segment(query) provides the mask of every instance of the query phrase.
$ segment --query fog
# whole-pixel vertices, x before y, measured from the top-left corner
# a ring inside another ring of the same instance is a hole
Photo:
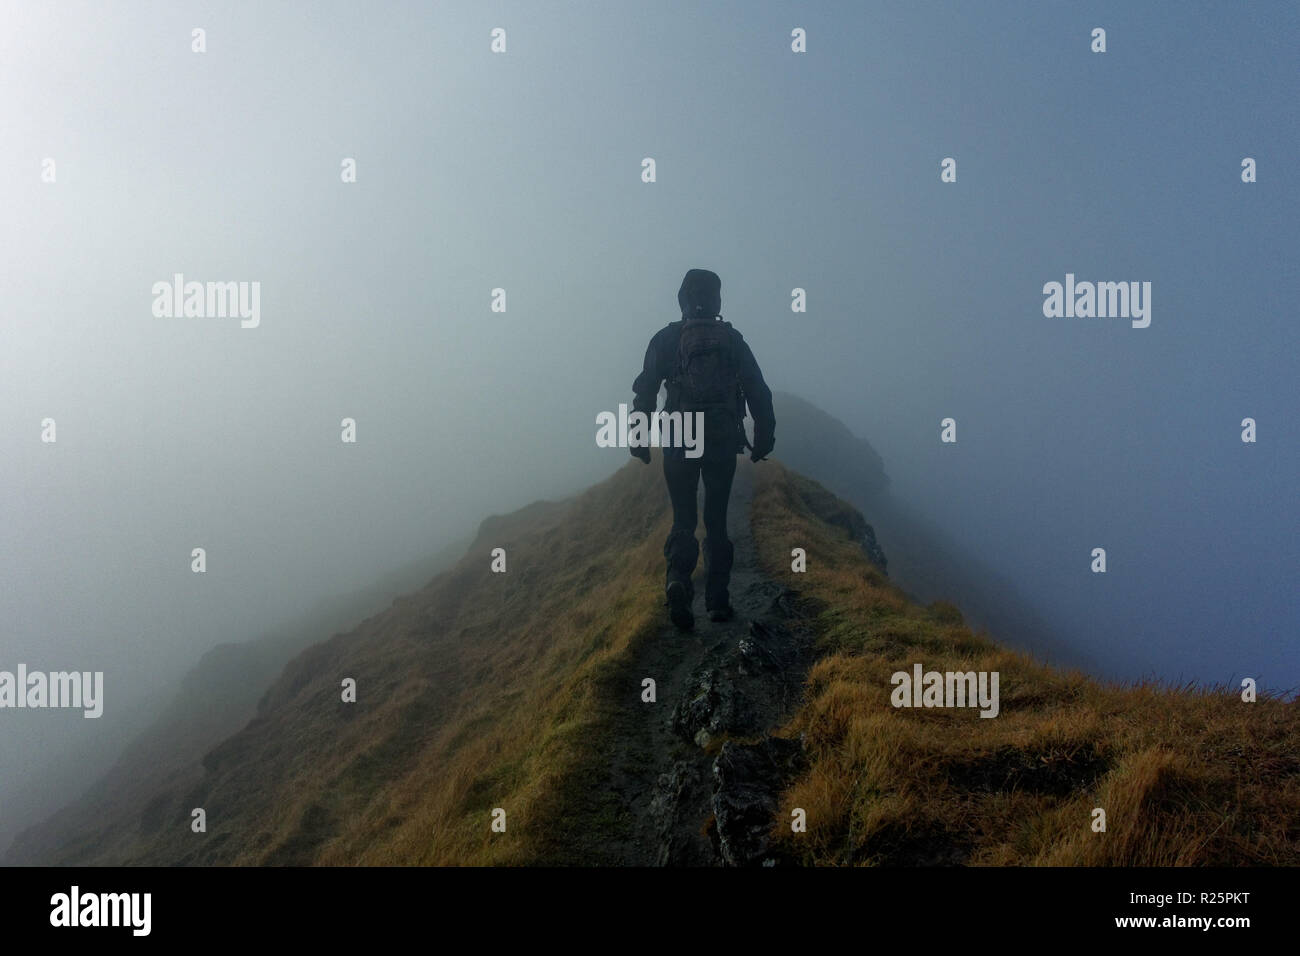
[[[1296,405],[1298,250],[1296,7],[1005,4],[564,3],[217,5],[170,3],[4,4],[0,29],[0,300],[0,669],[104,671],[104,712],[0,710],[0,836],[19,823],[16,790],[59,774],[44,810],[61,805],[210,646],[255,637],[326,596],[354,589],[473,530],[484,516],[577,491],[627,462],[626,451],[595,447],[595,414],[627,402],[650,335],[677,316],[676,289],[688,267],[720,273],[724,315],[745,334],[772,388],[800,394],[844,421],[880,451],[895,492],[1011,578],[1059,632],[1118,678],[1300,686]],[[1149,327],[1116,318],[1046,318],[1043,285],[1077,281],[1151,282]],[[155,316],[155,283],[259,282],[260,318]],[[1089,51],[1093,27],[1107,29],[1107,52]],[[1242,158],[1257,160],[1258,183],[1241,182]],[[791,52],[793,28],[807,30],[807,53]],[[1090,572],[1095,547],[1106,548],[1107,573]],[[942,419],[956,420],[956,443],[940,442]],[[206,549],[206,573],[191,571],[192,548]],[[1258,442],[1240,440],[1245,417],[1257,421]],[[495,27],[506,30],[506,53],[490,51]],[[956,182],[940,182],[946,157],[956,159]],[[807,312],[791,311],[793,289],[805,289]],[[340,440],[345,418],[356,420],[356,442]]]

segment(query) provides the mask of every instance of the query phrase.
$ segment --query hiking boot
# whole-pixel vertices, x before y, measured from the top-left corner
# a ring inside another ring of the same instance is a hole
[[[680,630],[691,630],[694,625],[694,616],[691,606],[692,598],[686,585],[680,581],[672,581],[665,587],[671,622]]]
[[[694,627],[694,617],[691,607],[695,595],[692,577],[698,558],[698,544],[692,530],[673,530],[665,541],[664,552],[667,563],[665,584],[667,601],[673,623],[681,630],[688,630]]]
[[[729,600],[729,580],[734,558],[734,544],[728,540],[712,541],[706,538],[703,548],[707,573],[705,593],[707,610],[711,621],[720,622],[730,620],[735,614]]]

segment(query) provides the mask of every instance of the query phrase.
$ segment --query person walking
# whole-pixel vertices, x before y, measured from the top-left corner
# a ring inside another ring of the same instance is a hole
[[[726,621],[734,615],[728,590],[735,549],[727,533],[727,508],[738,455],[748,448],[755,463],[773,451],[775,422],[771,393],[752,352],[739,331],[721,317],[720,277],[707,269],[689,269],[677,294],[682,318],[662,328],[651,338],[641,371],[633,383],[633,410],[654,416],[661,384],[667,383],[664,412],[704,413],[703,453],[691,459],[680,445],[664,447],[663,470],[673,509],[673,526],[663,548],[667,563],[665,593],[672,623],[683,631],[694,627],[692,576],[701,552],[695,536],[697,521],[697,490],[702,479],[705,493],[704,520],[705,602],[710,621]],[[743,424],[746,406],[754,421],[754,444],[748,443]],[[649,465],[649,446],[632,446],[631,454]]]

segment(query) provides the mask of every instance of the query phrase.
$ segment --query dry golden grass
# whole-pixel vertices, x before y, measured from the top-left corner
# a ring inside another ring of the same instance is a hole
[[[534,526],[521,526],[514,516],[502,521],[500,540],[482,540],[485,547],[504,546],[510,563],[507,576],[481,575],[470,588],[471,607],[463,609],[454,626],[455,641],[481,640],[480,651],[466,675],[472,682],[465,688],[438,687],[439,693],[461,692],[456,709],[421,747],[419,758],[346,831],[330,842],[315,862],[324,864],[509,865],[568,858],[576,822],[572,803],[582,778],[582,765],[599,747],[605,728],[601,720],[604,685],[626,657],[630,643],[658,631],[661,601],[653,584],[661,574],[661,549],[669,521],[660,471],[637,464],[553,511]],[[506,833],[493,833],[489,825],[493,808],[507,810]],[[510,594],[503,603],[482,592],[498,588],[503,577]],[[487,550],[470,558],[487,569]],[[589,806],[575,814],[590,822]]]
[[[926,608],[911,603],[874,567],[844,531],[824,521],[844,506],[817,485],[774,464],[760,469],[753,509],[755,539],[764,571],[814,601],[823,655],[808,674],[806,701],[782,733],[807,736],[811,769],[786,792],[773,832],[780,851],[806,864],[1219,865],[1300,863],[1300,710],[1296,703],[1266,698],[1244,704],[1237,689],[1116,685],[1036,663],[963,626],[958,609],[943,601]],[[891,674],[920,662],[927,671],[1000,671],[1001,715],[982,719],[976,709],[895,708],[890,705]],[[806,548],[809,568],[799,575],[789,569],[791,547]],[[799,806],[807,812],[808,833],[790,833],[790,811]],[[1092,832],[1092,811],[1106,810],[1106,832]]]
[[[263,700],[257,719],[205,755],[202,782],[161,793],[132,818],[104,821],[114,840],[87,833],[77,848],[77,862],[387,865],[599,864],[627,859],[628,820],[619,799],[605,788],[613,746],[628,748],[626,690],[639,684],[631,662],[664,624],[659,583],[670,515],[657,457],[652,468],[634,462],[577,498],[488,520],[464,561],[356,629],[309,648],[291,662]],[[1300,770],[1297,705],[1270,699],[1244,705],[1234,691],[1115,686],[1043,666],[969,631],[952,605],[915,606],[873,567],[838,525],[848,507],[821,488],[772,462],[759,467],[752,516],[760,560],[768,576],[798,589],[820,608],[815,622],[823,655],[808,674],[806,701],[782,732],[808,736],[811,769],[792,786],[773,826],[784,855],[809,864],[910,863],[1125,865],[1300,863]],[[995,670],[1001,673],[1001,715],[981,720],[976,710],[893,709],[889,675],[916,662],[931,670]],[[208,836],[193,840],[187,821],[192,806],[208,810]],[[793,806],[806,809],[810,831],[793,836],[785,823]],[[788,552],[797,545],[809,553],[808,573],[791,574]],[[509,573],[490,574],[489,552],[506,548]],[[357,679],[358,703],[339,702],[341,678]],[[1107,810],[1107,833],[1091,832],[1092,808]],[[496,807],[508,813],[505,834],[489,828]]]
[[[657,632],[662,623],[662,544],[671,521],[660,468],[633,463],[573,500],[540,504],[486,521],[465,559],[422,589],[351,631],[313,646],[292,660],[261,702],[258,718],[204,756],[205,775],[195,789],[158,794],[145,814],[111,821],[111,829],[133,833],[126,850],[89,837],[78,861],[165,864],[487,865],[600,859],[600,814],[615,812],[584,786],[609,727],[604,714],[632,643]],[[207,810],[207,838],[192,839],[187,820],[194,805]],[[340,681],[347,676],[357,681],[357,703],[340,702]],[[506,548],[508,573],[490,573],[490,551]],[[506,832],[491,831],[492,811],[506,810]]]

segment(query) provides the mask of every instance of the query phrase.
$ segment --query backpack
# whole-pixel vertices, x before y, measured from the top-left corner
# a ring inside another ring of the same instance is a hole
[[[739,379],[739,369],[734,350],[730,324],[723,320],[710,317],[701,319],[684,319],[679,341],[675,379],[678,408],[683,411],[704,411],[726,431],[734,431],[743,436],[744,401]]]
[[[730,323],[710,317],[702,319],[685,319],[679,340],[676,376],[680,406],[683,410],[693,411],[722,406],[734,409],[736,392],[739,386],[738,369],[732,347]]]

